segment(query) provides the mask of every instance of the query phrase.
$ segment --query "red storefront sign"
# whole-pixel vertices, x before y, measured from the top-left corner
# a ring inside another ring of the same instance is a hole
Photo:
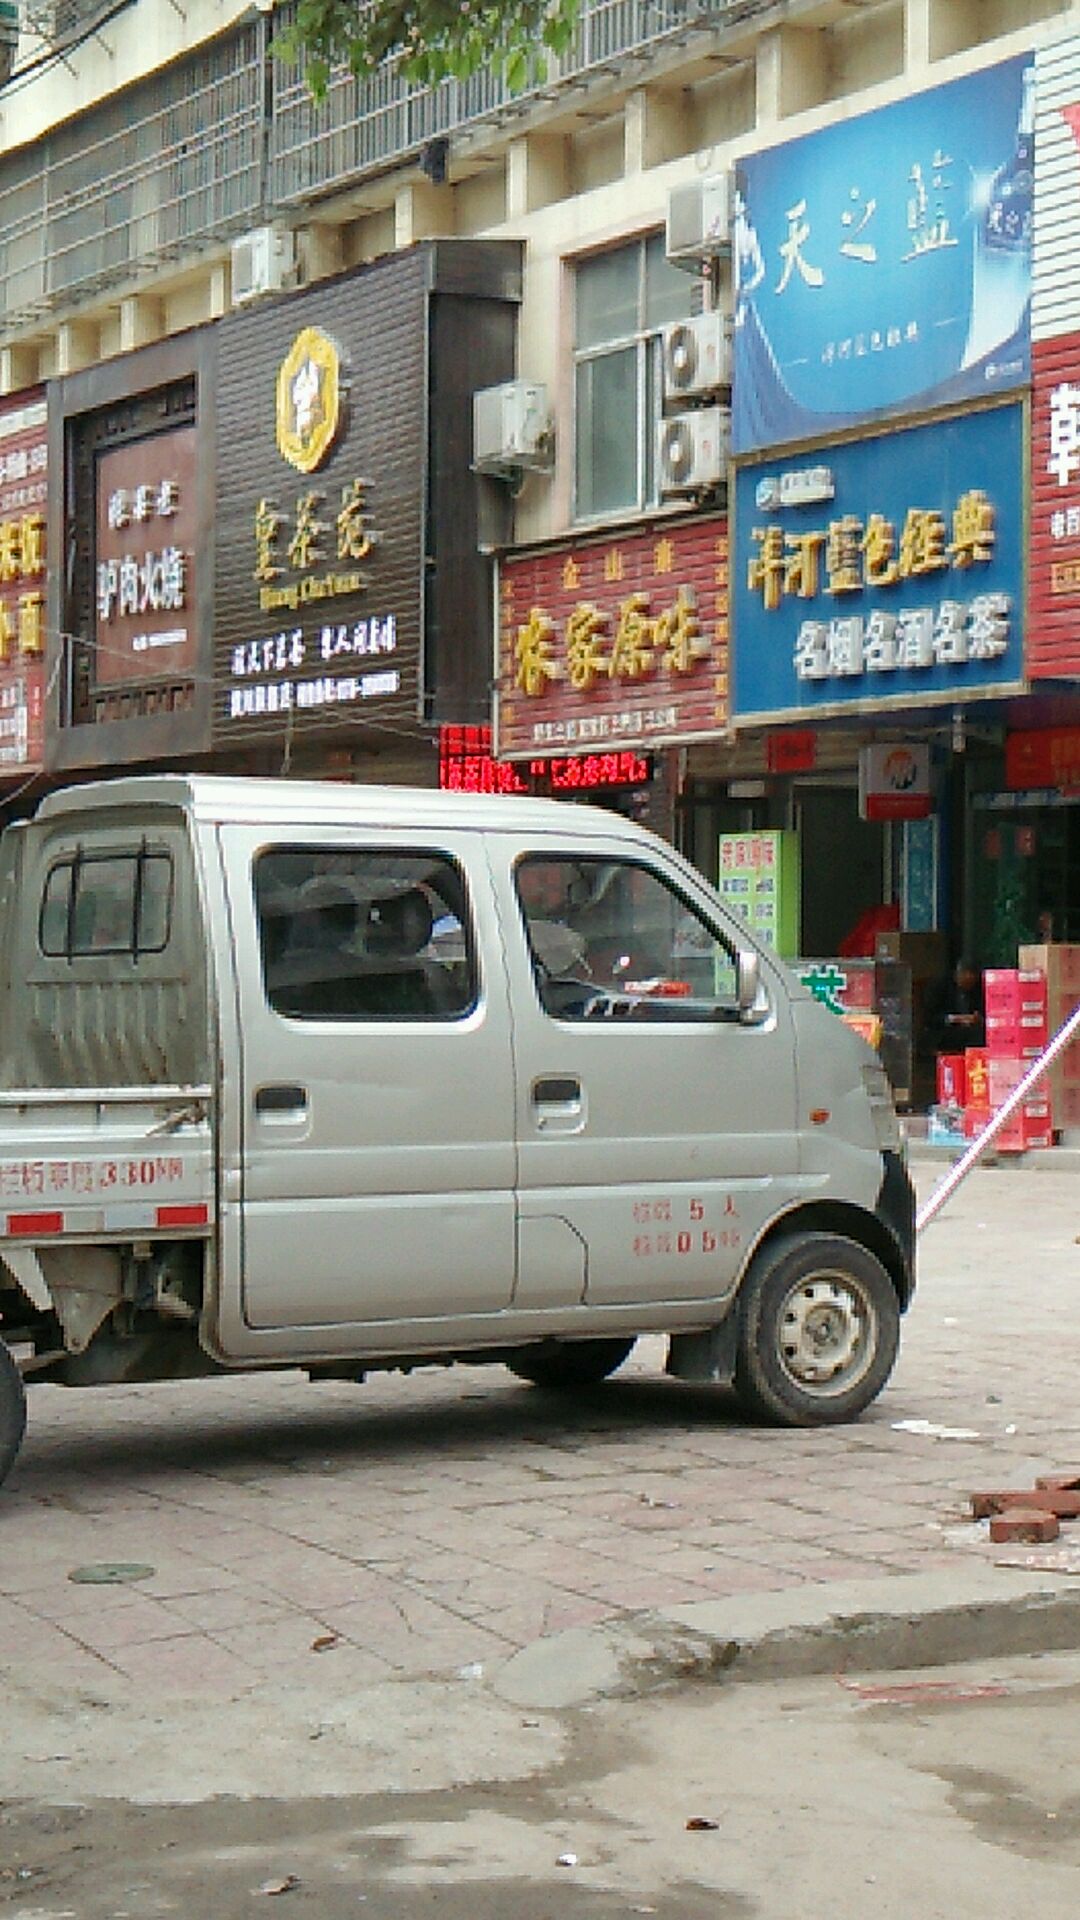
[[[728,544],[726,519],[712,518],[639,532],[589,537],[567,546],[511,556],[499,569],[500,626],[496,753],[510,759],[643,748],[723,734],[728,724]]]
[[[0,782],[41,769],[44,754],[45,619],[47,478],[47,415],[44,394],[39,389],[0,405]]]
[[[811,771],[816,767],[817,737],[813,731],[801,729],[790,729],[771,733],[766,738],[766,768],[771,775],[782,775]]]
[[[1033,408],[1032,412],[1031,515],[1027,672],[1032,679],[1070,677],[1080,673],[1080,332],[1033,343]]]
[[[1080,727],[1059,727],[1055,728],[1009,732],[1006,737],[1006,784],[1009,789],[1020,791],[1042,788],[1080,788]]]

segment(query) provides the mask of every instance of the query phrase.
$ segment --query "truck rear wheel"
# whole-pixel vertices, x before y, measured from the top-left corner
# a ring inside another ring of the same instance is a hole
[[[25,1391],[21,1374],[7,1346],[0,1339],[0,1485],[4,1481],[16,1457],[24,1434],[26,1419]]]
[[[895,1289],[884,1267],[866,1248],[840,1235],[810,1232],[780,1239],[765,1247],[752,1264],[740,1291],[735,1386],[740,1398],[753,1412],[779,1424],[802,1426],[842,1423],[856,1418],[882,1390],[894,1366],[899,1344],[899,1307]]]
[[[553,1391],[572,1391],[597,1385],[613,1373],[627,1359],[635,1340],[611,1338],[549,1343],[537,1347],[534,1353],[525,1348],[509,1365],[509,1370],[516,1376],[536,1386]]]

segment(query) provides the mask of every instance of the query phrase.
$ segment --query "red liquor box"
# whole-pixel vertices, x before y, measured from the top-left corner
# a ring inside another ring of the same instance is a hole
[[[937,1105],[961,1108],[967,1103],[967,1075],[965,1054],[945,1054],[937,1056]]]

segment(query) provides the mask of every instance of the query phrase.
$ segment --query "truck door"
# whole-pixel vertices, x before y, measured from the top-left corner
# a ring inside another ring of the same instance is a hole
[[[800,1184],[792,1027],[787,996],[775,977],[765,988],[758,1023],[740,1025],[736,1001],[737,934],[693,898],[692,886],[651,853],[614,840],[587,853],[520,843],[500,873],[514,1004],[520,1153],[519,1305],[558,1295],[559,1277],[552,1265],[563,1258],[566,1293],[595,1305],[707,1299],[729,1291],[760,1228],[788,1202]]]
[[[427,836],[330,828],[287,841],[231,826],[219,836],[235,944],[241,1040],[239,1180],[242,1192],[241,1279],[245,1318],[254,1328],[355,1328],[366,1323],[414,1323],[495,1312],[511,1301],[514,1276],[514,1145],[508,996],[490,881],[479,840],[467,834]]]

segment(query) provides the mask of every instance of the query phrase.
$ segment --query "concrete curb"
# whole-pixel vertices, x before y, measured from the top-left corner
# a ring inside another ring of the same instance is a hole
[[[1080,1647],[1080,1580],[987,1565],[944,1573],[906,1575],[695,1603],[549,1636],[519,1651],[492,1677],[495,1694],[517,1707],[563,1709],[601,1698],[638,1696],[682,1679],[776,1679],[851,1671],[905,1670],[974,1660]]]

